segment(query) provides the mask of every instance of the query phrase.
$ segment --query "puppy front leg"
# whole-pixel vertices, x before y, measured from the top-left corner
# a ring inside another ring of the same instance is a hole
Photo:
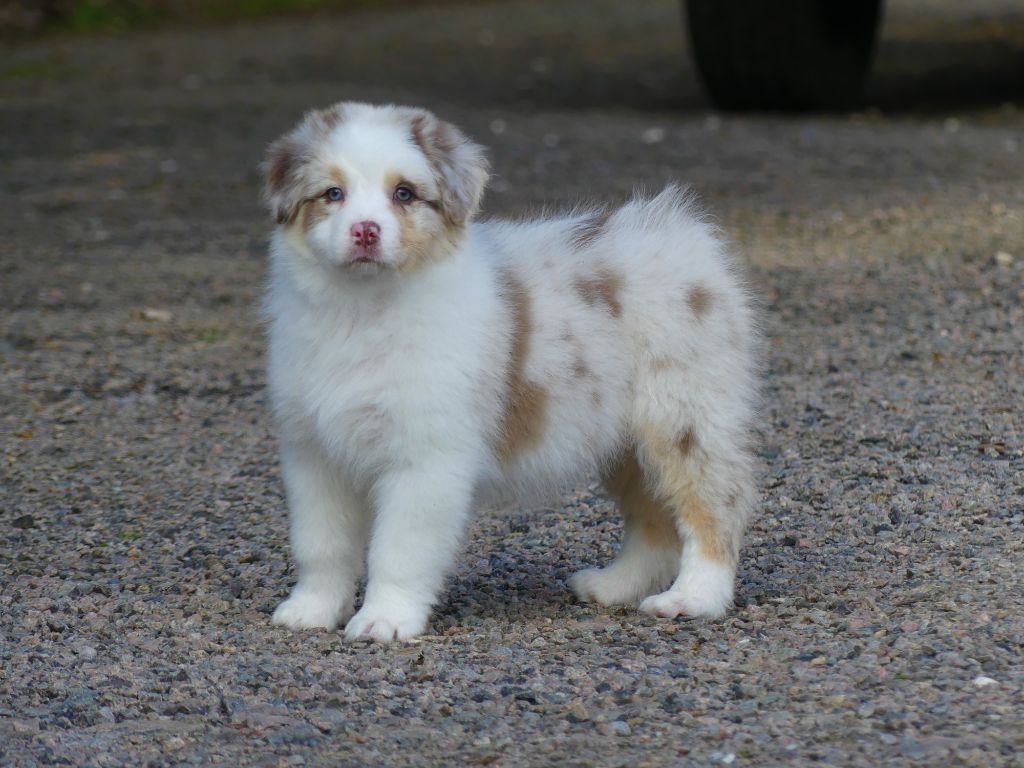
[[[298,568],[298,581],[289,598],[279,606],[273,615],[273,623],[296,629],[320,627],[332,629],[348,617],[353,611],[356,581],[361,574],[366,536],[367,521],[363,503],[349,487],[338,468],[332,465],[317,447],[309,445],[284,444],[281,455],[282,471],[289,503],[291,549]]]
[[[391,473],[379,481],[376,497],[377,503],[368,556],[368,580],[363,606],[345,627],[348,639],[368,637],[381,641],[406,640],[422,633],[458,549],[471,502],[473,481],[467,472],[467,461],[443,461]]]

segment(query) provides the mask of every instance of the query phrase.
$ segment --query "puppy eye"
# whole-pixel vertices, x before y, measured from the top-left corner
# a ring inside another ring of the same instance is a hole
[[[324,197],[329,201],[334,202],[341,201],[344,197],[344,193],[342,189],[338,187],[331,187],[324,193]]]
[[[394,192],[394,198],[397,202],[406,203],[412,201],[415,196],[413,192],[409,187],[403,185],[397,187]]]

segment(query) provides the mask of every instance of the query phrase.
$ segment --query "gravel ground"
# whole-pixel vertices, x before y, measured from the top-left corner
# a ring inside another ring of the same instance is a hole
[[[676,5],[670,0],[570,0],[558,4],[517,1],[155,32],[114,39],[50,40],[9,49],[0,72],[0,448],[0,763],[7,765],[767,765],[1024,765],[1024,444],[1020,415],[1024,391],[1024,112],[1000,102],[1023,81],[1024,17],[1008,0],[954,12],[943,3],[892,0],[871,95],[883,109],[835,117],[727,116],[709,110],[685,61]],[[307,108],[343,98],[404,101],[436,108],[491,146],[497,174],[486,207],[497,215],[584,198],[620,199],[634,187],[687,179],[701,192],[748,261],[765,303],[769,348],[762,434],[763,504],[743,554],[736,611],[721,621],[670,622],[576,604],[564,585],[571,572],[610,558],[621,530],[613,508],[592,485],[541,508],[481,515],[428,638],[396,647],[345,643],[337,633],[293,633],[269,626],[269,615],[291,585],[284,504],[263,386],[261,325],[256,314],[268,224],[257,202],[261,148]]]

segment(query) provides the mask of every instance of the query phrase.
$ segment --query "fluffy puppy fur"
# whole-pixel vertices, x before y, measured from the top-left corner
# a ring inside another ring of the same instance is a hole
[[[296,128],[271,145],[266,163],[266,197],[275,220],[266,308],[269,318],[269,387],[280,434],[298,583],[272,619],[290,628],[333,627],[347,620],[346,637],[403,640],[422,633],[456,556],[468,516],[482,495],[547,492],[598,473],[626,519],[622,548],[611,565],[577,573],[569,584],[579,598],[604,605],[639,602],[640,611],[656,616],[720,617],[730,606],[741,535],[756,500],[749,443],[756,375],[751,300],[721,242],[684,193],[672,186],[652,198],[530,222],[473,222],[489,172],[482,149],[456,128],[422,109],[345,103],[308,114]],[[357,580],[368,577],[362,607],[353,615]]]

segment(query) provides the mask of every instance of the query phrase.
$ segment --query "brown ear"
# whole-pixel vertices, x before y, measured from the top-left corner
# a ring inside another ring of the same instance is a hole
[[[262,166],[265,176],[264,197],[277,223],[282,224],[293,221],[305,195],[303,168],[312,158],[314,146],[325,137],[344,119],[346,104],[340,103],[328,108],[308,112],[296,127],[275,141],[268,147],[266,159]]]
[[[410,110],[409,121],[413,139],[430,162],[441,190],[441,212],[452,226],[463,227],[478,210],[489,173],[489,166],[482,147],[471,140],[459,129],[424,110]]]
[[[287,134],[274,142],[268,147],[266,159],[262,166],[265,176],[264,196],[273,217],[278,224],[282,224],[293,221],[302,198],[299,180],[301,167],[306,161],[301,144],[295,139],[294,134]]]

